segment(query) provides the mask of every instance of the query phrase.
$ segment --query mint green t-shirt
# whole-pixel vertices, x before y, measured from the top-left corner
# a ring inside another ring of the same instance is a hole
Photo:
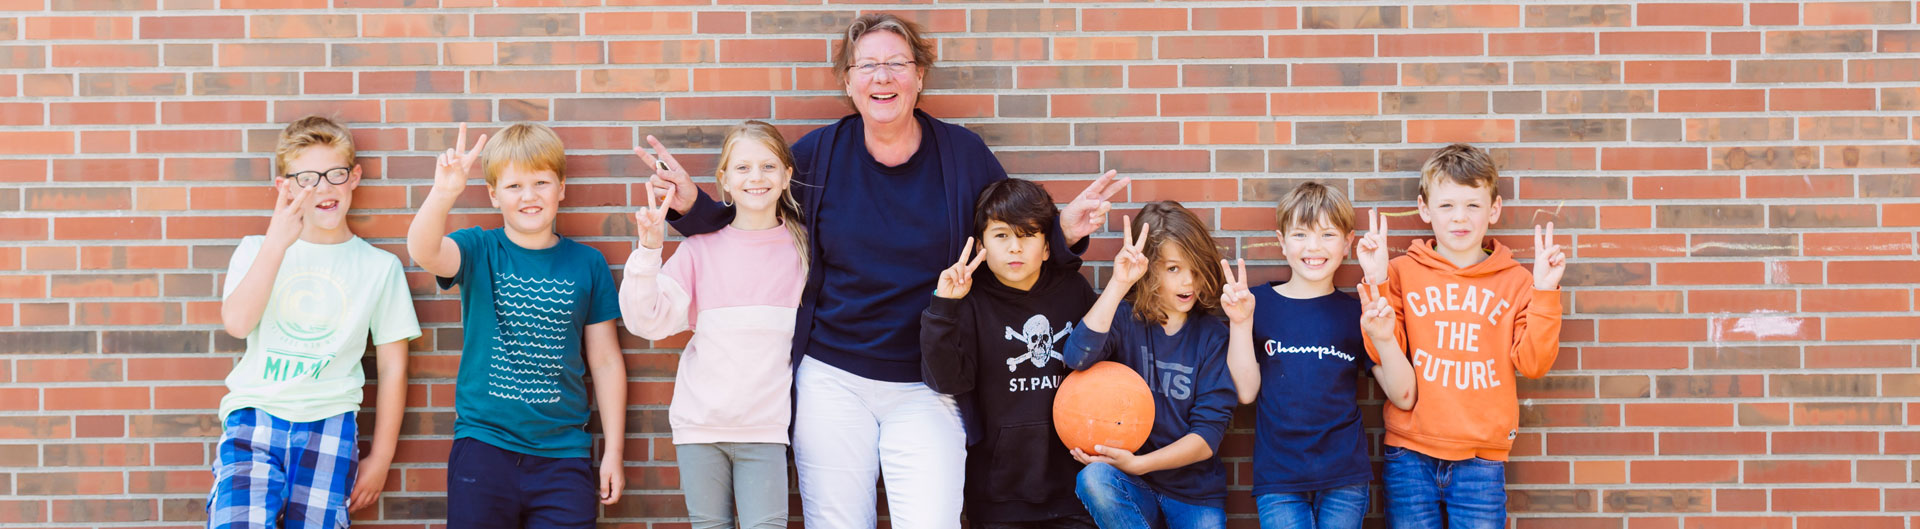
[[[220,418],[238,409],[255,408],[291,422],[311,422],[360,409],[366,379],[360,362],[370,344],[383,344],[417,338],[421,333],[399,259],[355,237],[339,244],[315,244],[297,240],[286,252],[261,319],[247,338],[247,350],[225,381],[230,392],[220,401]],[[244,237],[232,256],[222,294],[223,300],[241,283],[265,242],[262,236]]]

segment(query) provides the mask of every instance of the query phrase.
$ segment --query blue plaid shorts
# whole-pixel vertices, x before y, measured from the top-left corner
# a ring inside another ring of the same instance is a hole
[[[314,422],[296,423],[281,419],[252,407],[233,411],[225,420],[214,471],[215,481],[207,503],[209,529],[246,529],[283,527],[287,529],[340,528],[349,526],[347,505],[357,464],[355,412],[350,412]]]

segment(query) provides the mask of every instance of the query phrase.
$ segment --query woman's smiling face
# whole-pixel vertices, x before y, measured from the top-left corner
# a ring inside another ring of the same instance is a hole
[[[846,93],[859,113],[870,123],[890,123],[911,115],[924,81],[924,69],[914,62],[913,48],[904,37],[891,31],[871,31],[854,42],[854,51],[846,76]],[[889,68],[888,63],[907,65],[902,72],[894,72]],[[863,66],[872,66],[863,72]]]

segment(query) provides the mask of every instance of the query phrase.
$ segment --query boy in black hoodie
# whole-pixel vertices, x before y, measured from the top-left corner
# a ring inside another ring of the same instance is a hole
[[[976,247],[971,239],[960,260],[941,274],[933,300],[921,316],[922,378],[932,390],[955,396],[969,435],[964,509],[974,528],[1095,528],[1094,522],[1074,492],[1075,477],[1081,466],[1057,439],[1051,415],[1056,388],[1069,372],[1060,350],[1067,336],[1092,304],[1095,296],[1088,282],[1073,268],[1048,264],[1047,228],[1054,225],[1058,213],[1045,189],[1028,180],[1005,179],[986,186],[974,207],[979,255],[971,255]]]

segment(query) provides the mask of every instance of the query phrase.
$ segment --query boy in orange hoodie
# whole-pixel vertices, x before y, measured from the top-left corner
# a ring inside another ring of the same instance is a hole
[[[1386,406],[1385,477],[1388,524],[1392,528],[1502,528],[1506,526],[1504,466],[1519,424],[1514,371],[1533,379],[1546,375],[1557,355],[1562,308],[1559,287],[1567,258],[1552,238],[1552,223],[1534,229],[1532,273],[1515,261],[1509,248],[1485,237],[1488,226],[1498,221],[1501,211],[1496,168],[1485,151],[1462,143],[1437,150],[1421,169],[1418,209],[1421,219],[1431,225],[1435,239],[1414,241],[1405,255],[1388,262],[1384,226],[1371,230],[1358,244],[1366,284],[1361,286],[1367,351],[1377,363],[1382,355],[1408,355],[1416,373],[1416,403],[1410,411]]]

